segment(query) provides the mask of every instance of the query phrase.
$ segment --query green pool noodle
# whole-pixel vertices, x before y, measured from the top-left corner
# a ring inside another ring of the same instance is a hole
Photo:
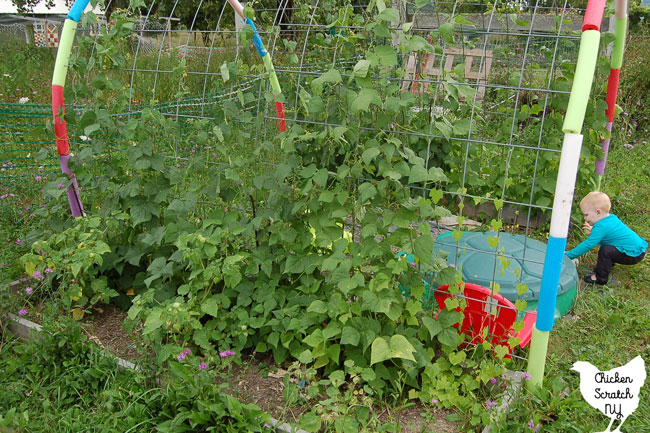
[[[65,87],[65,83],[72,46],[78,23],[67,18],[64,23],[56,59],[52,82],[53,85],[57,85]]]
[[[530,389],[537,387],[541,387],[543,381],[550,331],[538,331],[535,325],[533,329],[530,351],[529,351],[527,371],[530,376],[530,378],[527,383],[527,387]]]
[[[625,43],[627,24],[627,17],[623,18],[617,18],[615,25],[615,38],[613,50],[612,54],[611,67],[613,69],[620,69],[622,66],[623,56]]]
[[[566,133],[572,133],[579,134],[581,131],[592,85],[598,53],[600,38],[600,32],[596,30],[587,30],[582,33],[578,59],[568,105],[562,130]]]
[[[274,96],[281,94],[281,89],[272,63],[268,52],[267,55],[263,57],[264,64],[266,69],[269,74],[270,83],[273,90]]]

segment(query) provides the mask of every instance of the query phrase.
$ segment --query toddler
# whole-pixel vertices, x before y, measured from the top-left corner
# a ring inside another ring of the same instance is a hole
[[[602,285],[608,283],[610,271],[615,264],[633,265],[638,263],[644,258],[648,243],[628,227],[615,215],[609,213],[611,206],[610,198],[603,192],[590,192],[580,201],[580,206],[585,222],[583,228],[589,234],[588,238],[566,254],[569,258],[574,259],[586,253],[596,246],[600,245],[597,263],[593,273],[585,275],[584,282]]]

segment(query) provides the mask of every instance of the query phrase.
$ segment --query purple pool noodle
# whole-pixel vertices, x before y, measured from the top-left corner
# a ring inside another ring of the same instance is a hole
[[[608,153],[611,137],[605,140],[601,140],[603,154],[603,159],[597,159],[595,167],[595,170],[598,175],[603,176],[604,174],[606,164],[607,160]],[[606,129],[611,132],[612,128],[613,122],[607,122]]]
[[[61,171],[66,174],[68,178],[72,180],[72,184],[67,188],[67,196],[71,211],[73,217],[84,217],[83,207],[78,193],[79,188],[77,182],[75,175],[69,170],[68,165],[69,155],[59,155]]]

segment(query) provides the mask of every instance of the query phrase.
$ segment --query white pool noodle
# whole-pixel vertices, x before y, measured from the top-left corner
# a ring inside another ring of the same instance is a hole
[[[573,198],[580,156],[583,137],[581,134],[565,133],[562,149],[553,205],[550,232],[550,236],[558,238],[566,238],[568,233]]]

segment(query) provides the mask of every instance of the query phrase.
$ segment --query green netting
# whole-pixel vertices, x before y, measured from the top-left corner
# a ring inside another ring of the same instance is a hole
[[[19,186],[25,188],[36,187],[34,180],[35,176],[44,176],[50,173],[54,172],[57,162],[52,156],[39,162],[36,158],[38,152],[52,143],[50,135],[47,130],[47,122],[52,116],[52,107],[44,104],[30,104],[0,103],[0,142],[0,185],[6,185]]]
[[[37,176],[39,180],[49,175],[56,175],[60,173],[58,160],[56,156],[54,134],[52,124],[52,109],[50,105],[41,104],[0,103],[0,167],[0,185],[29,189],[39,189],[39,183],[34,181]],[[257,111],[258,101],[239,101],[242,89],[248,91],[261,91],[262,81],[260,77],[254,77],[235,86],[228,85],[201,96],[194,95],[150,105],[131,106],[130,111],[112,114],[122,119],[140,116],[145,109],[149,108],[160,112],[164,115],[178,117],[181,136],[185,134],[188,122],[196,118],[214,117],[224,104],[237,102],[243,110],[251,113]],[[77,131],[73,122],[68,122],[68,134],[71,152],[78,151],[89,144],[79,137],[84,133]],[[193,151],[192,147],[174,149],[174,158],[187,156]],[[250,121],[238,123],[238,128],[252,133],[254,128],[252,114]],[[73,113],[78,121],[83,110],[80,106],[66,107],[66,115]],[[44,149],[50,149],[46,154],[42,153]]]

